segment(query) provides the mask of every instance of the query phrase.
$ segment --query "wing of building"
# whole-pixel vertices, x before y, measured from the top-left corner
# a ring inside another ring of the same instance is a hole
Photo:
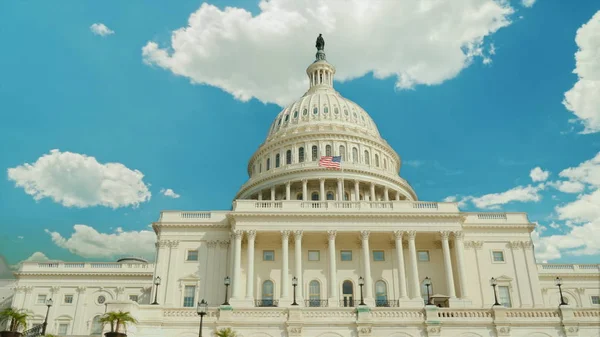
[[[421,201],[407,181],[400,176],[402,159],[381,136],[372,118],[357,104],[341,96],[333,87],[335,70],[321,48],[308,68],[309,89],[302,97],[282,110],[275,118],[266,138],[248,162],[249,179],[236,194],[231,211],[164,211],[153,225],[157,236],[155,264],[132,258],[108,263],[69,262],[24,263],[19,271],[13,306],[31,311],[33,324],[41,324],[47,316],[49,333],[74,336],[101,335],[102,328],[97,319],[107,310],[129,310],[140,322],[128,328],[128,336],[192,337],[198,334],[197,303],[203,299],[210,305],[202,326],[206,337],[221,328],[230,327],[244,337],[306,336],[311,337],[356,336],[397,337],[438,336],[600,336],[600,265],[536,264],[530,233],[535,228],[525,213],[461,213],[456,203]],[[46,300],[53,298],[53,306],[47,311]],[[562,279],[560,290],[555,283],[558,276]]]

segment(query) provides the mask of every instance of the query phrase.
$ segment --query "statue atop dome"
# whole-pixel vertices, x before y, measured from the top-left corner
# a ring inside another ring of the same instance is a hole
[[[316,41],[316,46],[317,50],[321,50],[320,51],[324,50],[325,43],[321,33],[319,35]]]

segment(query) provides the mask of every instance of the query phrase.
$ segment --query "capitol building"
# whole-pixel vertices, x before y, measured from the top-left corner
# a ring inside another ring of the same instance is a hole
[[[435,337],[514,337],[600,336],[600,264],[537,264],[530,234],[535,229],[525,213],[482,213],[462,212],[456,203],[424,201],[401,175],[402,158],[390,147],[367,112],[334,90],[335,67],[326,60],[323,43],[317,43],[316,59],[306,70],[310,84],[307,92],[276,115],[265,140],[247,162],[248,179],[235,195],[231,211],[163,211],[153,225],[156,236],[156,256],[154,264],[135,257],[112,262],[24,262],[16,274],[12,307],[29,311],[32,325],[43,323],[48,311],[47,333],[63,336],[100,336],[107,331],[98,321],[105,311],[127,310],[140,322],[127,328],[128,337],[198,337],[197,303],[203,299],[209,304],[202,326],[203,336],[214,336],[217,329],[230,328],[243,337]],[[47,299],[53,299],[53,306],[47,311]]]

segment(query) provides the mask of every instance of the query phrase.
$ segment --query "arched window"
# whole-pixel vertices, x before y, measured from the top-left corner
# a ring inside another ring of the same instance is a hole
[[[326,105],[323,110],[326,115],[328,112],[328,108]]]
[[[316,146],[312,146],[312,161],[316,161],[317,160],[318,152],[318,147]]]
[[[270,158],[268,158],[267,157],[266,168],[267,171],[270,170]]]
[[[286,115],[285,118],[285,120],[283,121],[288,122],[289,118],[289,115]]]
[[[378,167],[379,167],[379,155],[377,154],[375,154],[375,166]]]
[[[359,195],[359,200],[364,200],[364,195],[362,194]]]
[[[383,160],[384,169],[387,169],[387,160],[385,157]]]
[[[354,307],[353,290],[353,285],[351,281],[347,280],[343,282],[342,287],[342,295],[343,293],[342,305],[345,307]]]
[[[100,321],[101,316],[99,315],[98,315],[94,317],[92,321],[90,335],[96,335],[100,336],[102,333],[103,328],[103,324]]]
[[[298,110],[294,111],[294,113],[293,117],[296,118],[298,117],[298,111],[296,111]]]
[[[274,304],[273,299],[275,298],[273,297],[274,291],[274,285],[272,281],[271,280],[267,280],[263,282],[262,287],[262,305],[265,306],[273,306]]]
[[[319,193],[317,192],[313,192],[311,196],[311,200],[314,201],[318,201],[319,199]]]
[[[302,193],[298,193],[296,196],[296,199],[299,200],[303,200],[303,196]]]
[[[389,306],[387,299],[387,287],[385,282],[381,280],[380,280],[376,282],[375,286],[376,306],[380,307],[383,306]]]
[[[275,160],[275,166],[276,168],[280,167],[280,154],[277,154]]]
[[[331,145],[326,145],[326,156],[332,156],[331,147]]]
[[[305,117],[308,113],[308,111],[306,107],[304,110],[303,108],[303,114]]]
[[[356,147],[355,146],[352,150],[352,159],[353,163],[357,163],[358,161],[358,151]]]
[[[300,163],[304,162],[305,158],[304,149],[305,148],[301,147],[298,150],[298,154],[299,158],[298,158]]]
[[[326,197],[327,200],[334,200],[334,193],[330,191],[328,191]]]
[[[321,300],[320,285],[319,281],[315,280],[314,280],[309,283],[309,306],[314,307],[319,307],[321,304]]]
[[[318,114],[318,109],[316,106],[313,110],[313,114],[316,115]]]
[[[262,163],[259,163],[259,173],[263,172],[262,171]]]
[[[370,165],[370,160],[369,153],[366,149],[364,152],[364,157],[365,157],[364,161],[366,165]]]
[[[339,145],[339,154],[341,157],[342,161],[345,161],[345,148],[342,144],[340,147]]]
[[[349,195],[346,191],[346,193],[344,193],[344,199],[345,201],[349,201],[350,199]]]
[[[288,164],[288,165],[292,163],[292,154],[291,150],[287,150],[286,155],[286,164]]]

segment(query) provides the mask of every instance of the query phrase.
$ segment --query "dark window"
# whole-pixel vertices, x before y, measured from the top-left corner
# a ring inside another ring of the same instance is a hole
[[[276,161],[275,166],[276,168],[280,167],[280,154],[277,154],[275,160]]]
[[[292,155],[291,150],[287,150],[286,155],[286,164],[288,164],[288,165],[292,163]]]
[[[270,170],[270,158],[268,158],[266,164],[266,169],[267,171]]]
[[[318,151],[318,147],[316,146],[312,146],[312,161],[316,161],[317,159]]]
[[[332,156],[331,146],[329,145],[327,145],[326,148],[326,156]]]
[[[314,201],[318,201],[319,199],[319,194],[317,192],[313,192],[311,196],[311,200]]]
[[[305,161],[305,159],[304,148],[302,147],[301,146],[298,150],[299,158],[299,162],[301,163]]]

